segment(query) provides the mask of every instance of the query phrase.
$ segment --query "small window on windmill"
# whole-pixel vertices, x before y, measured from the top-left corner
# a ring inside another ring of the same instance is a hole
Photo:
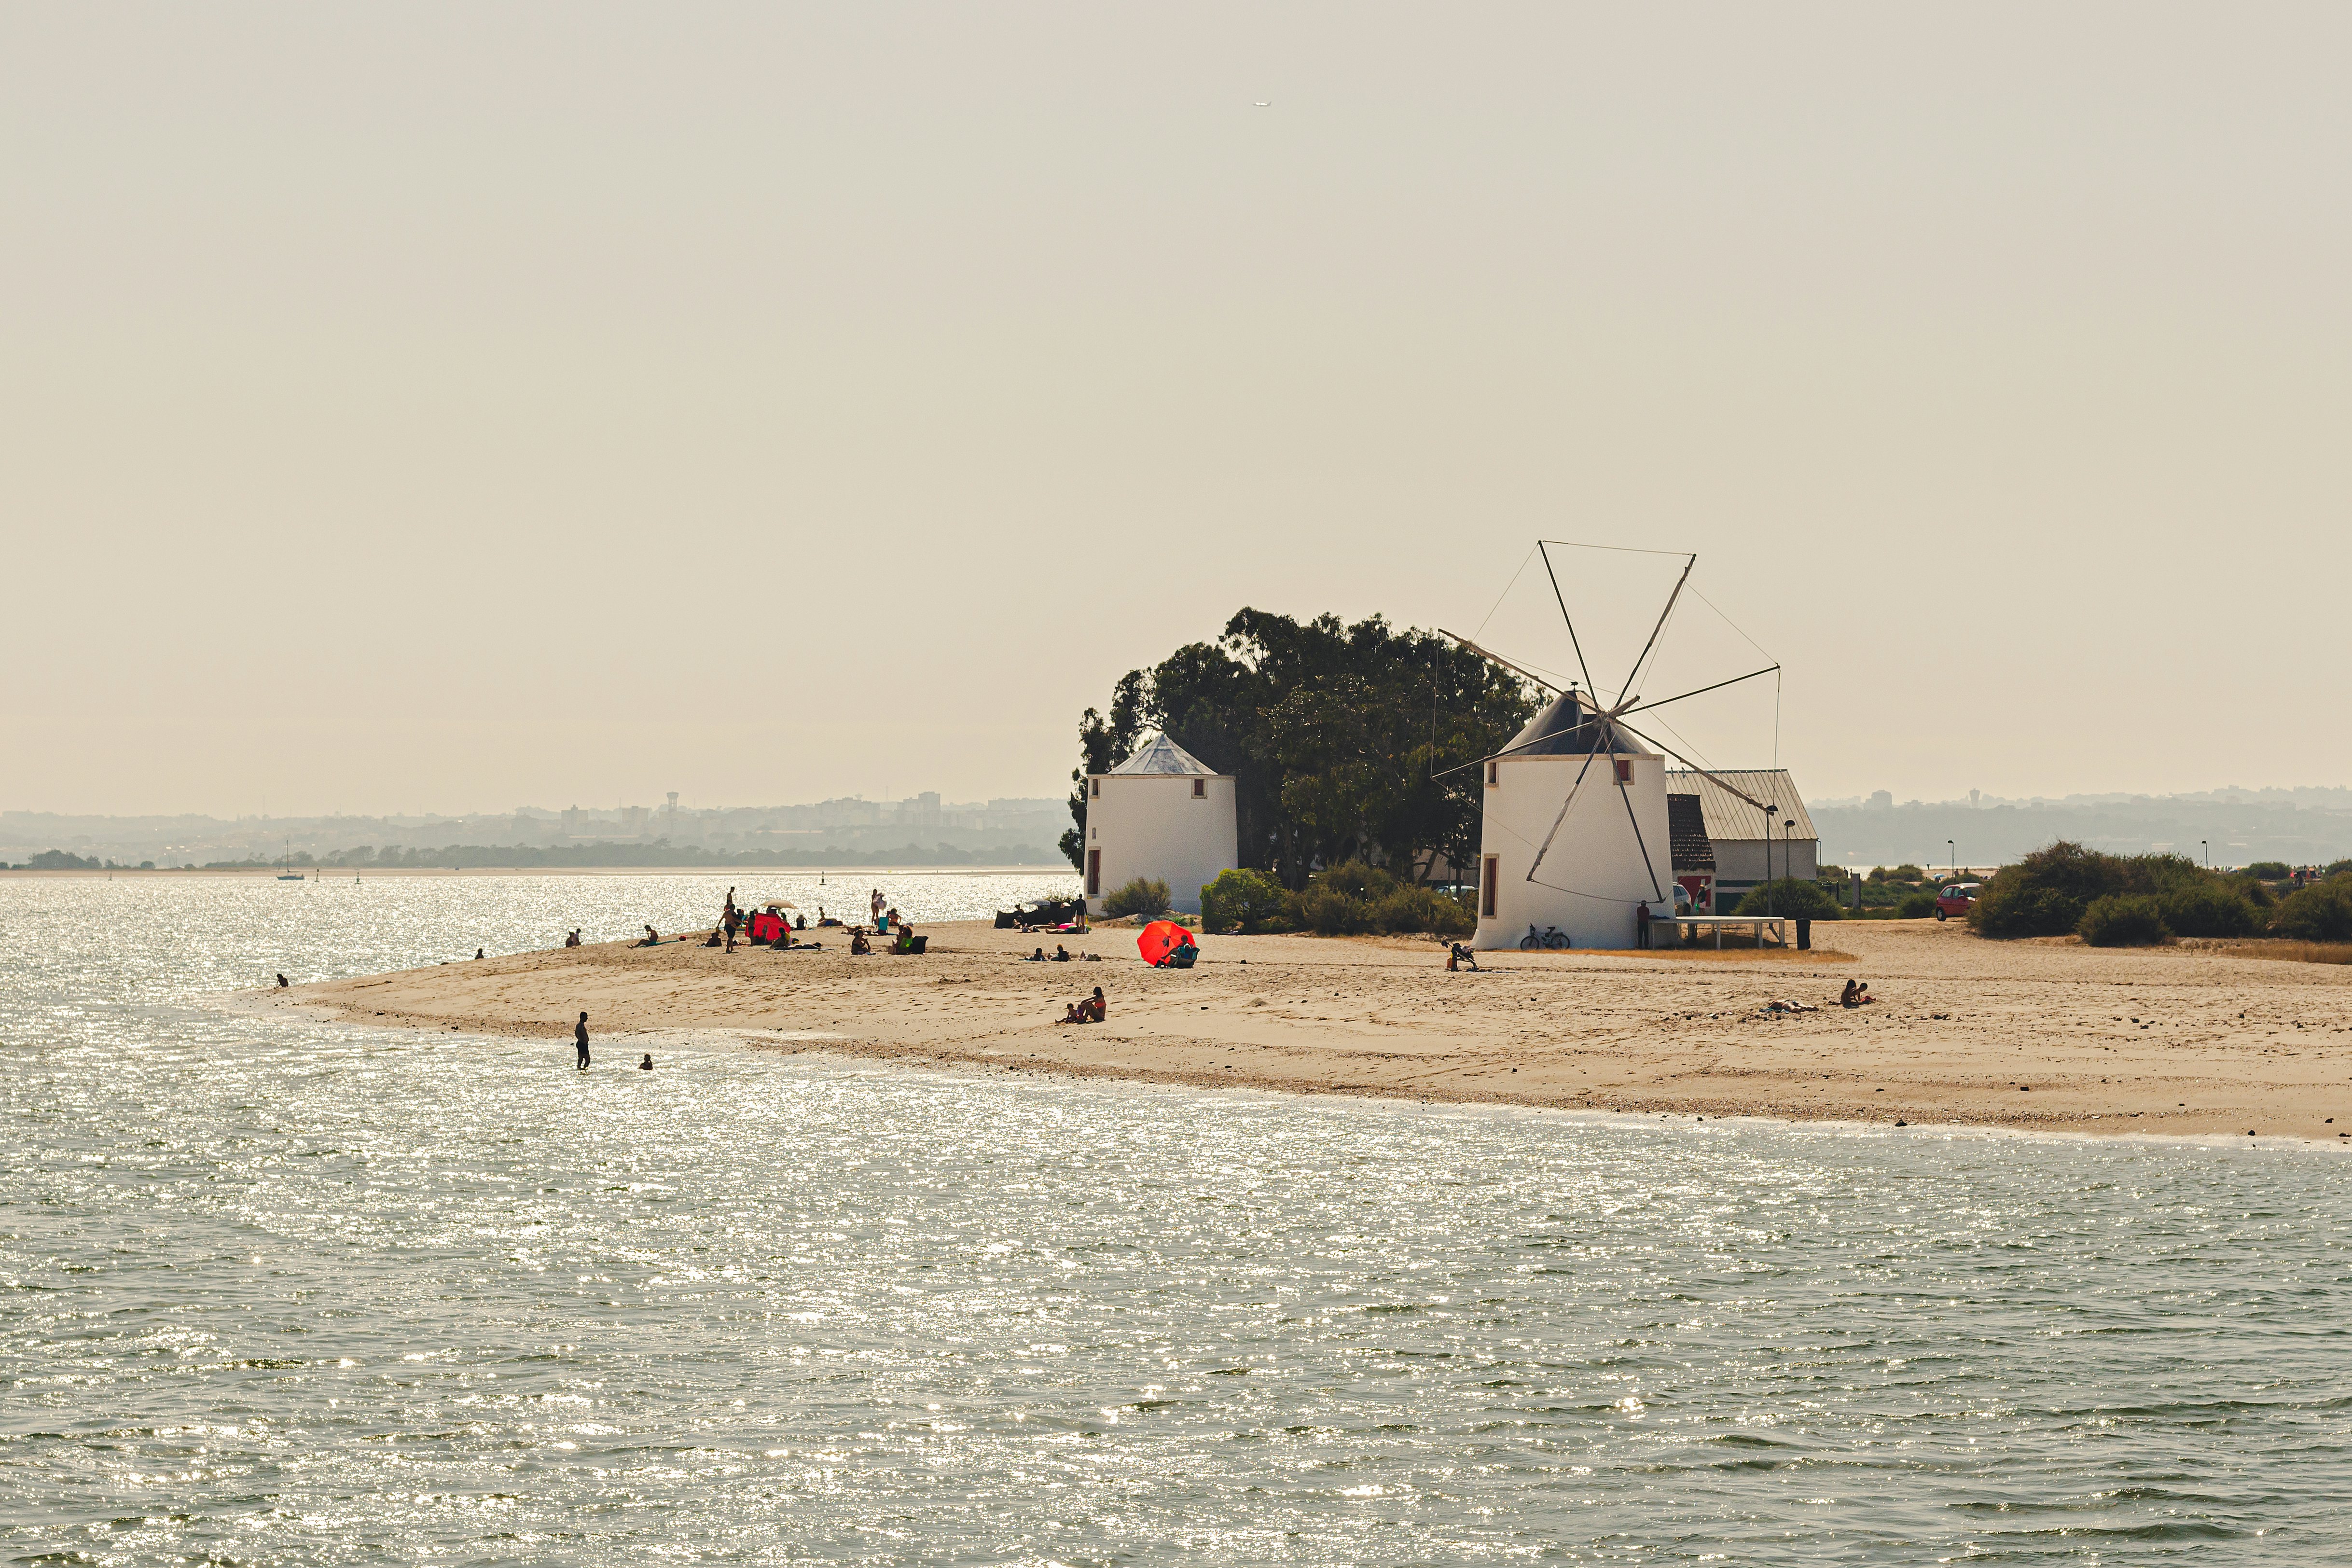
[[[1097,799],[1100,797],[1100,778],[1090,780],[1090,795]]]
[[[1632,759],[1626,758],[1613,759],[1616,782],[1622,785],[1633,783],[1633,766]]]
[[[1499,762],[1491,760],[1486,764],[1486,784],[1491,787],[1499,785]]]
[[[1196,777],[1192,782],[1192,796],[1195,799],[1205,798],[1205,779]]]

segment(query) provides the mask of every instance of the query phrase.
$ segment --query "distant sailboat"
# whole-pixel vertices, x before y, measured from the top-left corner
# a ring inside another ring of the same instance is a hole
[[[281,870],[276,879],[279,880],[306,880],[304,874],[291,869],[290,837],[287,842],[287,851],[281,861]]]

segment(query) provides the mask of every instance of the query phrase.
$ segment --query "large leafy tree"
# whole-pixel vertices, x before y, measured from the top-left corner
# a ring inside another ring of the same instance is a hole
[[[1465,868],[1477,850],[1479,793],[1475,771],[1449,773],[1500,749],[1534,711],[1536,694],[1516,678],[1435,633],[1396,629],[1378,616],[1350,625],[1329,614],[1307,621],[1244,607],[1215,641],[1186,645],[1148,670],[1131,670],[1116,686],[1108,716],[1089,708],[1080,723],[1081,761],[1070,805],[1076,826],[1062,839],[1074,865],[1082,863],[1085,820],[1084,774],[1116,765],[1145,729],[1156,726],[1211,766],[1236,776],[1240,859],[1297,889],[1314,868],[1361,858],[1384,863],[1397,874],[1425,880],[1441,859]]]

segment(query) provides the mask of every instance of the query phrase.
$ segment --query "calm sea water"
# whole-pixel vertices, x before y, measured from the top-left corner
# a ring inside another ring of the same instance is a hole
[[[246,1019],[201,1000],[281,968],[305,977],[375,969],[709,918],[725,879],[524,878],[363,882],[0,880],[0,1542],[9,1562],[277,1563],[1735,1562],[2340,1562],[2352,1557],[2352,1163],[2319,1153],[1559,1116],[875,1070],[703,1042],[663,1047],[660,1070],[571,1072],[568,1047]],[[884,889],[918,919],[972,913],[1067,879],[945,879]]]

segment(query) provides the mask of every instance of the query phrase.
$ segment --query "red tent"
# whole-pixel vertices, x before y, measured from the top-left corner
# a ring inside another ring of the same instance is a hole
[[[1176,922],[1163,920],[1151,922],[1143,927],[1138,937],[1139,950],[1146,962],[1155,966],[1164,965],[1170,953],[1179,948],[1195,946],[1195,940],[1191,931]]]

